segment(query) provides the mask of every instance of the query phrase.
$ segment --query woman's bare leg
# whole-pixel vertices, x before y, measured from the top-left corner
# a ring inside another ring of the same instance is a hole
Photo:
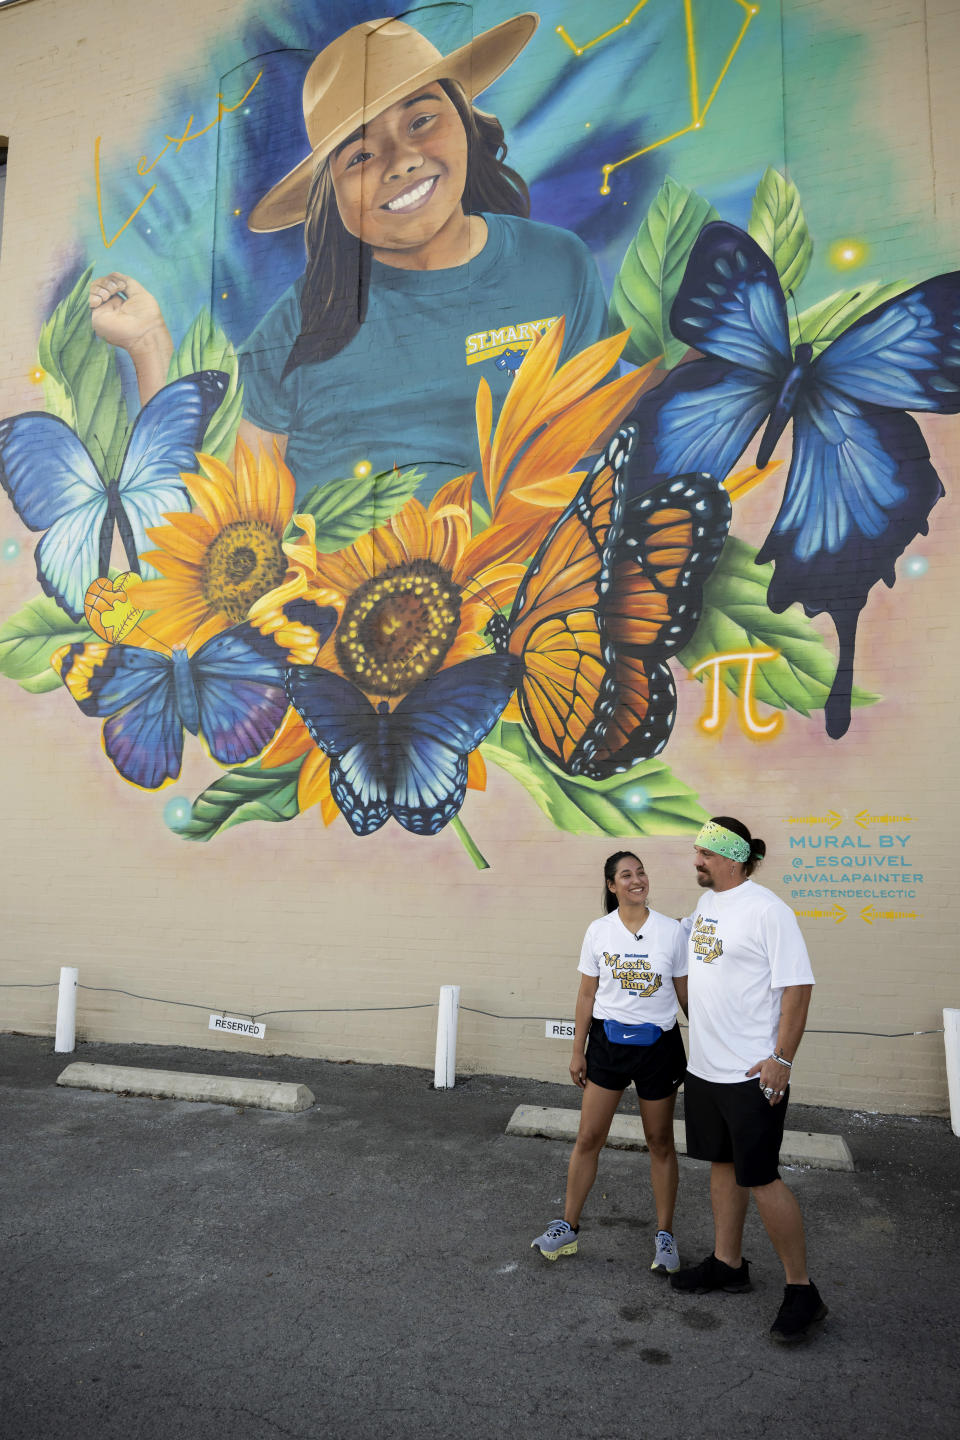
[[[622,1095],[622,1091],[606,1089],[587,1079],[584,1089],[578,1135],[569,1161],[564,1212],[564,1218],[573,1228],[578,1225],[583,1205],[596,1178],[599,1154],[606,1140],[612,1120]]]
[[[673,1122],[676,1098],[674,1094],[658,1101],[640,1100],[639,1105],[643,1129],[649,1152],[651,1184],[657,1215],[657,1228],[672,1233],[674,1212],[678,1186],[678,1164],[674,1141]]]

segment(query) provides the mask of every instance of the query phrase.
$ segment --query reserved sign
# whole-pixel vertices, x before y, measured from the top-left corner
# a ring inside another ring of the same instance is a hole
[[[574,1022],[566,1021],[548,1021],[546,1024],[546,1038],[557,1038],[570,1039],[574,1038],[575,1032],[575,1026]]]
[[[210,1014],[209,1029],[246,1036],[250,1038],[264,1038],[266,1033],[266,1027],[264,1023],[225,1015]]]

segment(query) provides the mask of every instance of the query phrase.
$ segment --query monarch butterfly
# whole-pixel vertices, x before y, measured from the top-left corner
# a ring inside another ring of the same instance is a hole
[[[730,499],[722,485],[706,473],[675,477],[630,500],[626,493],[626,470],[638,434],[635,425],[620,428],[582,487],[546,537],[521,583],[510,618],[494,615],[487,626],[496,649],[516,655],[522,666],[517,694],[523,718],[542,751],[566,773],[601,780],[663,750],[675,721],[676,694],[667,659],[686,643],[700,618],[703,584],[719,557],[730,522]]]

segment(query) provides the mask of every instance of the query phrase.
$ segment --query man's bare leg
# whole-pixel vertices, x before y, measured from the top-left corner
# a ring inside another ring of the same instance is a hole
[[[805,1235],[801,1213],[796,1199],[782,1180],[778,1179],[769,1184],[753,1188],[752,1192],[768,1235],[784,1267],[786,1284],[809,1284],[806,1262]]]
[[[715,1240],[714,1253],[717,1259],[734,1268],[739,1268],[742,1258],[742,1236],[750,1192],[736,1183],[733,1163],[713,1162],[711,1166],[711,1200],[715,1229]]]

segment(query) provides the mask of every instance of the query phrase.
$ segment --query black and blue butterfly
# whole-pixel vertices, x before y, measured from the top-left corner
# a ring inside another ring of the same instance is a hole
[[[0,480],[22,521],[32,530],[45,532],[35,550],[37,573],[42,592],[56,600],[75,621],[83,617],[85,592],[93,579],[108,574],[115,529],[119,535],[130,571],[141,574],[139,554],[149,548],[147,530],[160,524],[164,513],[190,509],[190,499],[180,475],[195,468],[197,453],[210,420],[226,394],[229,378],[223,371],[207,370],[175,381],[160,390],[143,408],[133,426],[117,480],[105,480],[86,446],[64,421],[43,412],[28,412],[0,421]]]
[[[861,317],[816,356],[810,340],[791,348],[786,302],[773,262],[744,231],[721,221],[703,227],[693,248],[670,317],[672,333],[706,356],[678,366],[638,404],[632,416],[641,433],[630,475],[634,490],[645,491],[657,478],[696,469],[724,479],[760,427],[765,425],[756,463],[764,467],[789,420],[793,419],[793,453],[781,508],[756,562],[775,562],[767,603],[777,613],[799,600],[808,615],[829,612],[837,628],[840,659],[825,714],[827,732],[836,739],[849,727],[856,627],[869,591],[879,579],[893,586],[896,560],[917,534],[926,532],[928,512],[944,493],[919,427],[906,411],[952,414],[960,411],[960,271],[938,276],[914,287]]]
[[[466,791],[469,754],[486,736],[505,707],[517,683],[519,664],[511,655],[485,655],[466,660],[417,683],[391,712],[385,700],[375,707],[353,683],[332,672],[312,666],[291,666],[286,675],[287,694],[316,744],[330,757],[330,793],[356,835],[370,834],[382,827],[391,816],[404,828],[416,834],[435,835],[459,813]]]
[[[129,645],[99,643],[73,644],[56,653],[51,660],[83,714],[103,718],[103,749],[123,778],[143,788],[155,789],[178,777],[181,768],[184,729],[201,736],[213,758],[224,766],[240,765],[260,752],[275,733],[287,709],[283,651],[248,624],[215,635],[192,654],[179,647],[168,654]],[[337,612],[326,609],[324,638],[332,632]]]

